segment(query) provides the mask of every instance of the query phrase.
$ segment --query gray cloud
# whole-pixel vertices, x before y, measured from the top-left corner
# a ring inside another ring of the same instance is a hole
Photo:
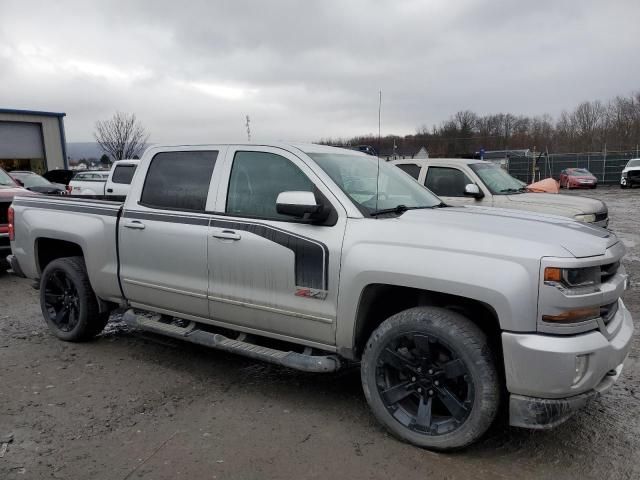
[[[67,138],[71,141],[91,140],[94,123],[118,110],[136,113],[151,133],[152,142],[192,142],[237,141],[244,138],[243,115],[251,114],[254,139],[311,140],[377,131],[377,89],[383,89],[383,133],[412,133],[418,125],[438,123],[456,110],[471,109],[481,113],[505,111],[528,114],[557,113],[585,99],[606,98],[637,89],[640,65],[636,60],[640,40],[635,23],[640,13],[640,3],[635,0],[610,2],[592,1],[400,1],[377,0],[325,1],[192,1],[34,2],[26,0],[4,0],[0,5],[0,106],[66,111]]]

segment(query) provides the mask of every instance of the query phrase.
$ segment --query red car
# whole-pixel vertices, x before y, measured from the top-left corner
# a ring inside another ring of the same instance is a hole
[[[576,188],[597,188],[597,178],[586,169],[582,168],[569,168],[562,171],[560,175],[560,188],[565,188],[569,189]]]
[[[9,233],[8,222],[9,224],[8,214],[8,210],[16,194],[28,194],[30,193],[18,185],[4,170],[0,168],[0,264],[4,259],[4,257],[10,253]]]

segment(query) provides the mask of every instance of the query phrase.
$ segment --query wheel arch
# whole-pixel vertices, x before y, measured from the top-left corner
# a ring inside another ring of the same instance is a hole
[[[487,303],[480,300],[436,291],[390,284],[373,283],[366,286],[361,293],[357,308],[354,326],[352,347],[348,355],[355,359],[360,359],[367,341],[373,331],[385,320],[391,316],[404,310],[419,306],[432,306],[444,308],[454,311],[463,315],[479,327],[487,337],[491,349],[495,352],[499,365],[503,365],[500,320],[494,307]]]

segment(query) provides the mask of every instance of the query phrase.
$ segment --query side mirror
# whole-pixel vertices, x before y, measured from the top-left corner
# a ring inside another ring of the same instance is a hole
[[[484,197],[484,195],[477,185],[475,184],[467,184],[466,186],[465,184],[464,195],[466,196],[470,196],[476,199],[480,199]]]
[[[317,202],[314,193],[309,191],[286,191],[279,194],[276,201],[276,211],[281,214],[288,215],[299,218],[309,218],[322,210],[322,205],[317,204]]]

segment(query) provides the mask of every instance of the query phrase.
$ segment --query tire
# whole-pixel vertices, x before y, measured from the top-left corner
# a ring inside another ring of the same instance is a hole
[[[626,189],[627,187],[626,185],[620,184],[620,188],[622,189]]]
[[[361,378],[365,397],[376,418],[395,436],[416,446],[439,451],[460,449],[478,440],[488,429],[496,418],[500,401],[500,384],[495,361],[482,331],[466,317],[446,309],[433,307],[416,307],[401,312],[384,321],[370,336],[361,363]],[[409,370],[404,370],[407,358],[411,358]]]
[[[67,257],[54,260],[47,265],[42,274],[40,285],[40,302],[44,319],[52,333],[62,340],[73,342],[80,342],[89,340],[101,332],[108,321],[109,312],[100,313],[97,298],[90,284],[83,257]]]

